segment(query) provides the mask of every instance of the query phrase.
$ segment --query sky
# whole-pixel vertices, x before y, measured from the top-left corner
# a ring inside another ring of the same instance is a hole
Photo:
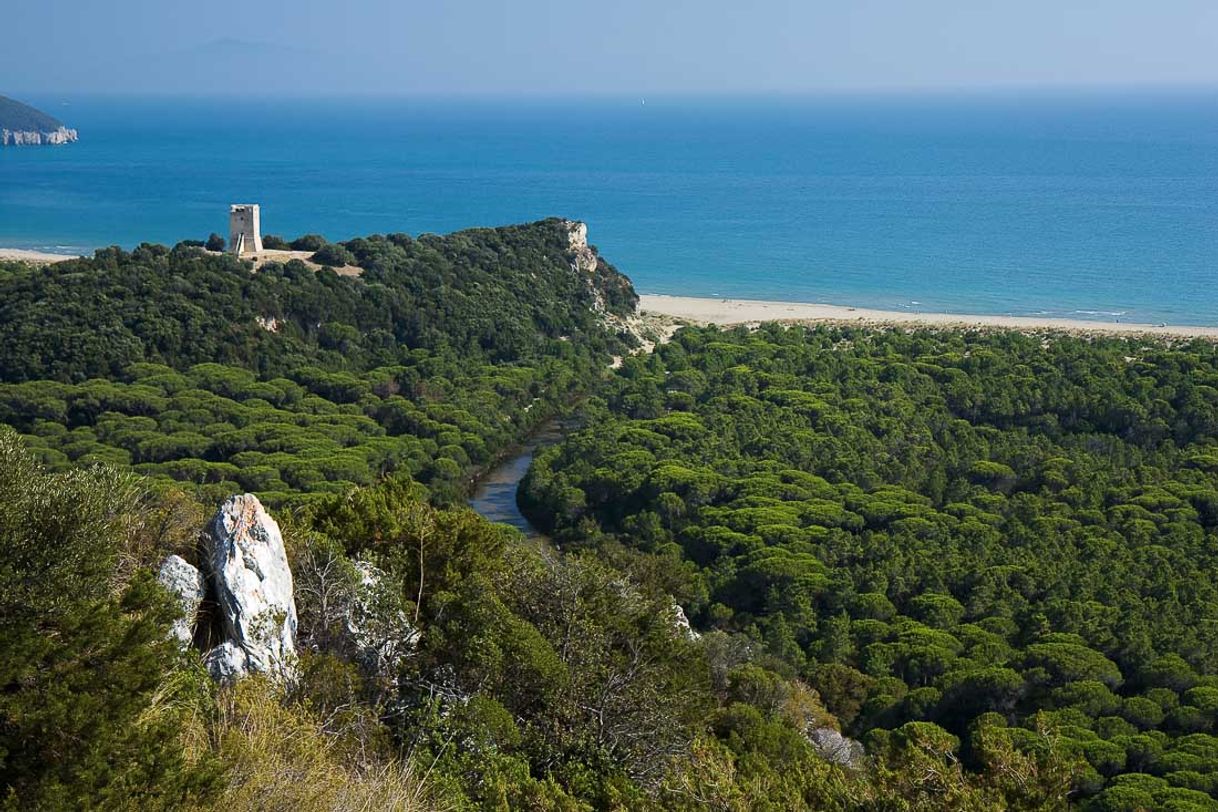
[[[170,93],[221,94],[249,86],[264,94],[398,94],[479,95],[823,93],[1041,87],[1218,86],[1218,0],[600,0],[331,0],[58,0],[54,3],[5,0],[0,19],[0,93]]]

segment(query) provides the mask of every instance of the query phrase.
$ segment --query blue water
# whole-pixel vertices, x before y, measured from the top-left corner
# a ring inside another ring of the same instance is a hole
[[[782,299],[928,311],[1051,315],[1218,325],[1218,91],[1185,93],[834,99],[501,101],[325,100],[28,99],[80,129],[82,142],[64,148],[0,149],[0,245],[68,251],[149,240],[170,243],[225,230],[229,202],[261,202],[264,232],[290,236],[315,230],[336,240],[376,232],[444,231],[559,215],[589,221],[591,239],[643,292]]]

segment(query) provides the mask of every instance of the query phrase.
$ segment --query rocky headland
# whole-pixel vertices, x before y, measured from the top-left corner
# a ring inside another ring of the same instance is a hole
[[[10,98],[0,96],[0,146],[46,145],[58,145],[78,141],[77,129],[68,128],[63,122],[35,108]]]
[[[7,146],[36,145],[56,145],[74,142],[78,140],[77,130],[63,126],[59,126],[53,130],[12,130],[5,128],[0,128],[0,144]]]

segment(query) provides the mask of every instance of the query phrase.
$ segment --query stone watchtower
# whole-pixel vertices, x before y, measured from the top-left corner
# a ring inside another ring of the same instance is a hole
[[[260,207],[256,204],[232,204],[230,208],[230,225],[229,252],[239,255],[249,253],[259,253],[263,251],[263,247],[260,232]]]

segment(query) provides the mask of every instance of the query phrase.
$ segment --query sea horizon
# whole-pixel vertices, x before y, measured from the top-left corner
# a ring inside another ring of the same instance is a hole
[[[0,247],[87,254],[98,247],[196,239],[225,230],[228,203],[260,202],[264,232],[290,237],[313,231],[335,240],[386,232],[444,232],[559,216],[588,221],[591,241],[645,293],[850,305],[875,309],[1218,325],[1218,233],[1218,90],[1211,88],[1129,88],[816,94],[552,97],[489,100],[466,97],[365,96],[276,99],[31,94],[27,99],[81,131],[80,143],[58,148],[10,148],[0,152]]]

